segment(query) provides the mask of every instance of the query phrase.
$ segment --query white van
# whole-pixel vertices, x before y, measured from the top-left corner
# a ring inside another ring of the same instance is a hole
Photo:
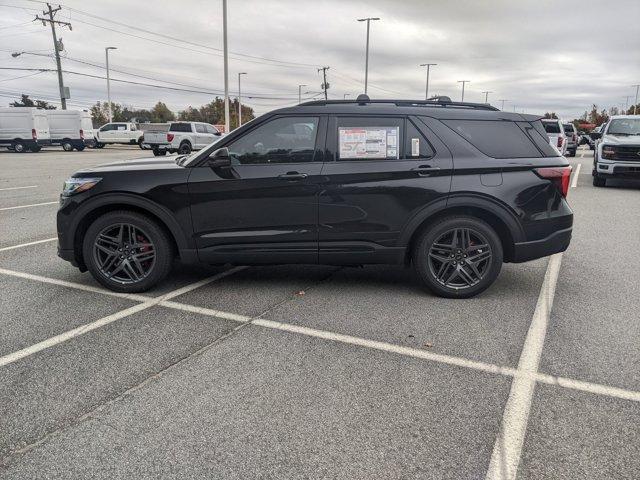
[[[61,145],[65,151],[71,151],[75,149],[79,151],[83,151],[87,144],[93,143],[94,133],[90,113],[86,111],[72,110],[47,110],[46,113],[48,118],[51,140],[52,145]]]
[[[10,149],[22,153],[28,150],[35,152],[39,151],[43,145],[50,145],[50,134],[48,121],[46,111],[32,107],[6,107],[0,109],[0,145],[6,145]]]

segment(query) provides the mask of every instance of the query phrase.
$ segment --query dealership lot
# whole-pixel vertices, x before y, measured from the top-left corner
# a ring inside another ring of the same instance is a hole
[[[456,301],[438,298],[420,289],[411,269],[385,267],[347,268],[305,266],[177,268],[161,287],[141,296],[110,293],[56,256],[55,221],[57,198],[64,178],[80,167],[149,155],[139,149],[122,147],[71,153],[54,150],[37,154],[0,153],[0,313],[0,471],[3,478],[155,478],[159,476],[237,478],[483,478],[519,467],[519,478],[637,478],[640,470],[640,341],[637,238],[640,231],[640,183],[615,181],[606,189],[591,187],[592,151],[578,150],[569,201],[575,212],[574,238],[566,254],[523,264],[506,264],[496,284],[478,298]]]

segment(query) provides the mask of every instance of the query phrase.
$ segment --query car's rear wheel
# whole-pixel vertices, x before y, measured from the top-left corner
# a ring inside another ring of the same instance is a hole
[[[165,278],[170,271],[174,255],[172,244],[168,235],[156,222],[145,216],[135,212],[125,211],[117,211],[108,213],[100,217],[88,228],[83,241],[83,255],[86,266],[96,280],[111,290],[129,293],[146,291]]]
[[[64,151],[69,152],[73,151],[74,148],[72,142],[69,140],[63,140],[61,145]]]
[[[463,216],[453,216],[444,218],[425,230],[414,244],[412,259],[417,273],[425,286],[437,295],[449,298],[467,298],[475,296],[489,287],[495,280],[500,272],[503,260],[503,248],[499,237],[492,227],[480,219]]]
[[[182,155],[188,154],[191,153],[192,149],[191,144],[187,142],[183,142],[179,147],[178,149],[178,153]]]
[[[35,146],[31,146],[29,149],[31,152],[36,153],[40,151],[41,151],[42,147],[37,145]]]
[[[154,147],[153,152],[154,156],[162,156],[166,155],[167,151],[166,150],[162,150],[155,148]]]
[[[17,141],[12,144],[12,149],[17,153],[23,153],[27,150],[26,147],[25,143],[21,141]]]

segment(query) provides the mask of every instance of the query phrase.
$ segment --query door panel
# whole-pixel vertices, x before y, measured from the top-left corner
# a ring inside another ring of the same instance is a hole
[[[327,143],[336,161],[325,163],[322,173],[323,181],[319,201],[319,223],[320,263],[384,263],[394,263],[403,261],[405,246],[399,244],[400,234],[411,218],[423,209],[435,202],[445,202],[450,188],[450,182],[453,165],[451,156],[447,148],[421,123],[402,118],[339,117],[330,120]],[[390,153],[391,159],[341,160],[338,138],[339,128],[368,127],[372,128],[399,127],[400,137],[397,155]]]
[[[194,168],[189,180],[189,188],[195,239],[201,261],[212,263],[230,262],[241,263],[317,263],[318,257],[318,196],[323,154],[317,146],[324,143],[325,120],[316,117],[315,140],[311,139],[311,149],[303,154],[284,154],[286,144],[273,144],[273,131],[269,131],[269,120],[263,122],[238,139],[233,140],[226,146],[230,149],[233,163],[230,168],[222,169],[203,166]],[[234,149],[240,151],[245,137],[259,140],[261,153],[234,153]],[[287,161],[304,159],[308,161]]]

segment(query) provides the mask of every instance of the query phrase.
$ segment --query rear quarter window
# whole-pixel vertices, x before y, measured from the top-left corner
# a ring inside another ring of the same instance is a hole
[[[516,123],[509,121],[461,120],[443,120],[443,123],[486,155],[495,158],[517,158],[540,157],[541,153],[529,137]]]
[[[174,123],[170,125],[169,131],[174,132],[192,132],[191,125],[190,123]]]

